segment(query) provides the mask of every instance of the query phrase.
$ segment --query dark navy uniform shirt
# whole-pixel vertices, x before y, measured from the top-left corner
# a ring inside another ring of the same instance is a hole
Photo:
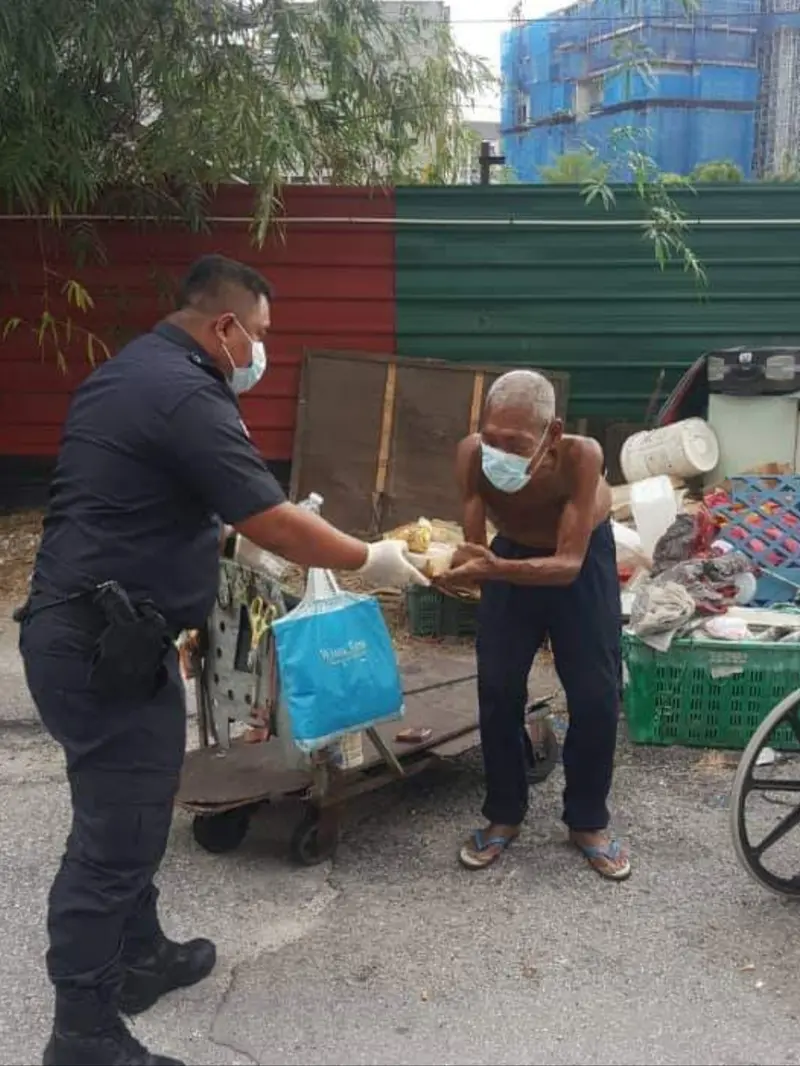
[[[134,600],[151,599],[176,629],[200,627],[206,621],[215,600],[219,574],[220,520],[232,525],[285,501],[283,491],[248,438],[233,391],[207,355],[186,332],[164,322],[152,332],[137,339],[91,374],[75,393],[65,425],[32,585],[35,597],[52,598],[85,591],[106,580],[117,580]]]

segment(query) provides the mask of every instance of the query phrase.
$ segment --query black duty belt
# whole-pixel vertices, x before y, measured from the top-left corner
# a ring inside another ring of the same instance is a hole
[[[95,639],[90,674],[91,683],[99,694],[113,700],[140,701],[150,699],[164,682],[166,675],[165,659],[173,644],[174,636],[161,612],[149,601],[133,602],[126,591],[117,582],[109,581],[88,590],[50,599],[42,598],[41,593],[34,593],[25,604],[14,612],[14,620],[23,624],[42,612],[61,607],[73,610],[79,625],[83,623]]]

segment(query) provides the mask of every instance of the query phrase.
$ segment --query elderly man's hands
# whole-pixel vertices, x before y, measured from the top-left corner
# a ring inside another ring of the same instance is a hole
[[[451,559],[449,569],[454,570],[477,558],[482,558],[487,549],[480,545],[465,543],[457,547]]]
[[[486,580],[496,577],[500,561],[486,546],[471,544],[463,544],[455,552],[449,569],[434,582],[449,591],[468,590]]]

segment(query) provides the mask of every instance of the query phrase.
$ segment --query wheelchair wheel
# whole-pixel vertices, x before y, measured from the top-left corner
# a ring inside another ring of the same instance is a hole
[[[742,756],[733,782],[730,807],[732,836],[737,856],[745,869],[762,886],[782,896],[800,897],[800,749],[800,689],[778,704],[757,729]]]

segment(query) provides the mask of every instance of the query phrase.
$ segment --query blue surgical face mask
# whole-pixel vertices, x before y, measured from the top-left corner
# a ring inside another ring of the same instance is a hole
[[[231,386],[237,395],[252,389],[260,380],[266,370],[267,364],[266,350],[264,344],[258,341],[252,341],[252,347],[251,364],[246,367],[234,367],[231,379]]]
[[[499,491],[511,494],[519,492],[527,486],[533,475],[541,464],[547,441],[546,432],[539,446],[532,457],[526,457],[506,452],[481,441],[481,462],[484,475],[491,485]],[[539,461],[534,466],[534,462],[538,457]]]
[[[267,359],[265,346],[262,342],[254,340],[238,322],[236,323],[249,339],[251,344],[251,363],[245,367],[240,367],[235,364],[227,348],[223,349],[232,367],[232,372],[230,380],[231,388],[238,395],[252,389],[260,380],[267,368]]]

